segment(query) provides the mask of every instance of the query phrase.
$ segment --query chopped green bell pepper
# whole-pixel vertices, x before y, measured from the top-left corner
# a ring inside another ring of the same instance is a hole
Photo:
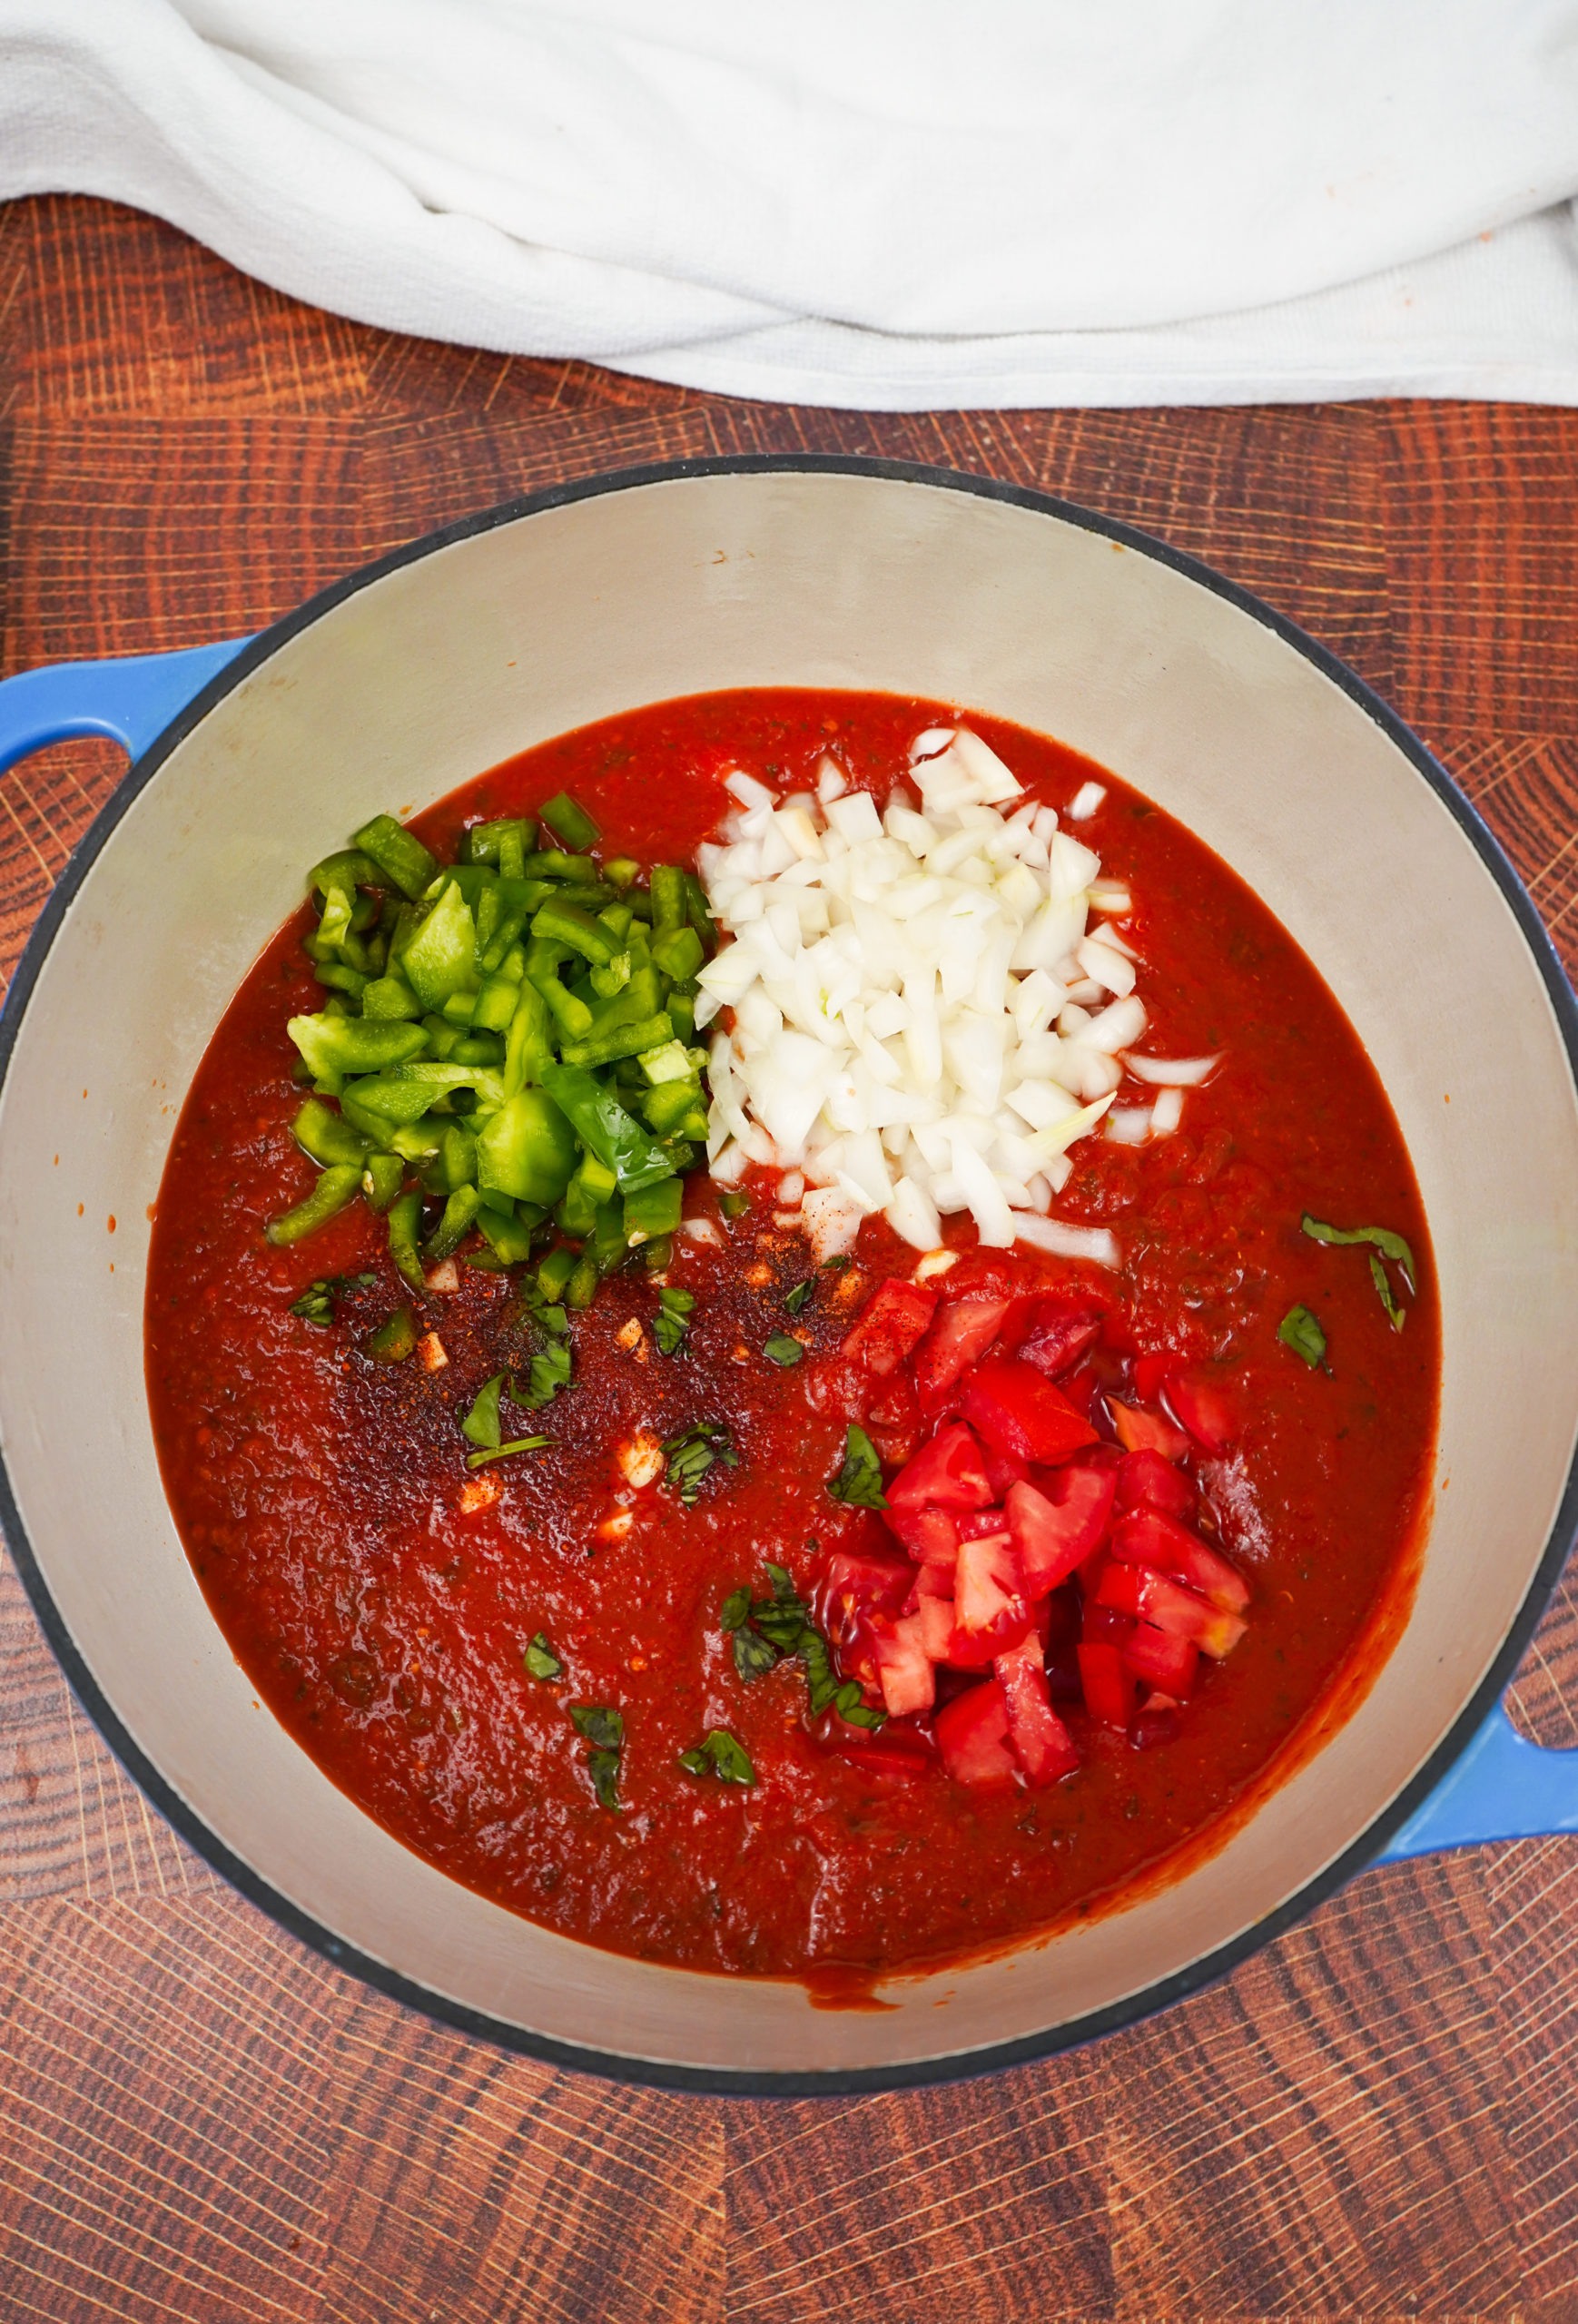
[[[428,1043],[422,1028],[403,1022],[359,1019],[326,1012],[317,1015],[301,1015],[291,1019],[286,1030],[316,1078],[323,1079],[334,1075],[358,1075],[381,1072],[418,1057]]]
[[[346,1207],[360,1191],[361,1171],[360,1164],[333,1164],[322,1170],[313,1188],[302,1201],[281,1217],[270,1222],[265,1231],[270,1244],[286,1246],[302,1239]]]
[[[476,930],[473,916],[458,876],[452,872],[430,909],[411,932],[399,955],[399,969],[426,1009],[440,1010],[450,996],[475,983]]]
[[[292,1122],[292,1130],[298,1143],[319,1165],[361,1165],[369,1150],[369,1141],[347,1120],[314,1097],[304,1103]]]
[[[367,983],[361,994],[363,1019],[388,1020],[416,1020],[422,1015],[422,1006],[403,979],[395,974],[386,974]]]
[[[525,1088],[506,1101],[477,1134],[478,1184],[521,1200],[549,1206],[560,1200],[576,1166],[577,1150],[574,1130],[557,1103],[538,1088]]]
[[[481,1196],[475,1185],[466,1184],[449,1194],[438,1226],[423,1247],[423,1256],[429,1264],[435,1265],[449,1257],[476,1221],[481,1204]]]
[[[679,1227],[683,1199],[683,1185],[677,1177],[664,1180],[625,1196],[622,1222],[626,1243],[672,1235]]]
[[[362,1190],[370,1210],[376,1215],[383,1213],[399,1195],[404,1183],[406,1165],[402,1157],[391,1152],[374,1152],[368,1156],[363,1167]]]
[[[633,1022],[607,1026],[597,1023],[585,1038],[563,1042],[562,1056],[566,1067],[597,1067],[640,1054],[672,1039],[672,1022],[666,1011]]]
[[[353,847],[363,852],[407,898],[415,899],[430,884],[439,866],[425,846],[388,814],[380,814],[364,825],[354,836]]]
[[[580,1067],[564,1064],[544,1068],[541,1083],[588,1149],[614,1171],[620,1192],[628,1193],[671,1174],[671,1165],[660,1147],[592,1073]]]
[[[426,1290],[425,1277],[417,1242],[421,1218],[422,1197],[419,1191],[414,1189],[401,1195],[390,1205],[388,1214],[389,1246],[391,1257],[401,1275],[419,1292]]]
[[[398,1362],[406,1360],[413,1353],[418,1336],[415,1315],[411,1308],[408,1305],[396,1309],[384,1322],[360,1342],[360,1353],[379,1362]]]
[[[602,832],[587,812],[568,793],[562,792],[540,806],[539,812],[543,823],[569,849],[585,852],[599,841]]]

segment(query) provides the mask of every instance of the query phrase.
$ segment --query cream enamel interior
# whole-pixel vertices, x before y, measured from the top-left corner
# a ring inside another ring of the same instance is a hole
[[[123,816],[69,910],[28,1003],[0,1102],[0,1284],[10,1355],[0,1387],[0,1441],[37,1563],[84,1659],[128,1731],[199,1818],[274,1888],[337,1936],[432,1991],[546,2037],[629,2059],[737,2072],[888,2069],[1026,2037],[1115,2003],[1222,1945],[1289,1898],[1349,1845],[1427,1759],[1486,1670],[1527,1590],[1561,1501],[1578,1423],[1578,1115],[1567,1059],[1545,988],[1510,910],[1463,831],[1380,727],[1293,647],[1187,576],[1050,514],[899,478],[781,472],[657,480],[523,517],[422,557],[361,589],[295,635],[206,716]],[[1252,883],[1320,967],[1369,1049],[1403,1122],[1435,1236],[1445,1329],[1440,1494],[1414,1619],[1360,1712],[1223,1851],[1174,1887],[1082,1931],[967,1971],[891,1983],[887,2014],[815,2012],[799,1989],[706,1978],[612,1957],[543,1931],[455,1886],[388,1837],[321,1777],[255,1699],[207,1611],[175,1535],[153,1457],[141,1360],[147,1222],[182,1095],[227,1000],[296,896],[301,867],[380,807],[419,808],[515,750],[631,704],[731,684],[856,685],[956,698],[1050,733],[1113,767],[1193,827]]]

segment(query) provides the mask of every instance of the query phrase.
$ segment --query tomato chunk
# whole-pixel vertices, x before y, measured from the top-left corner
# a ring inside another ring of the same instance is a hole
[[[1017,1345],[1018,1357],[1052,1379],[1071,1369],[1095,1343],[1102,1329],[1104,1311],[1091,1300],[1048,1295],[1035,1300],[1031,1308],[1026,1325]]]
[[[921,1564],[945,1564],[951,1569],[957,1553],[960,1535],[954,1513],[931,1504],[917,1506],[892,1504],[890,1495],[890,1507],[885,1513],[888,1524],[914,1560]]]
[[[1031,1463],[1013,1455],[1001,1452],[991,1444],[983,1443],[981,1448],[983,1462],[996,1497],[1001,1501],[1014,1482],[1031,1480]]]
[[[1241,1615],[1249,1604],[1250,1590],[1236,1569],[1192,1531],[1159,1509],[1147,1508],[1126,1514],[1113,1530],[1112,1555],[1122,1563],[1148,1566],[1184,1581],[1220,1610]]]
[[[892,1720],[877,1734],[833,1719],[825,1739],[838,1756],[851,1762],[864,1773],[886,1784],[912,1782],[925,1777],[936,1765],[936,1748],[930,1738],[912,1723]]]
[[[1139,1678],[1179,1701],[1192,1691],[1198,1669],[1198,1650],[1192,1641],[1161,1631],[1147,1621],[1133,1622],[1119,1648],[1127,1667]]]
[[[891,1718],[901,1718],[931,1708],[934,1700],[933,1659],[927,1653],[927,1619],[920,1612],[891,1621],[873,1624],[873,1652],[884,1705]],[[947,1601],[930,1600],[925,1602],[933,1607]]]
[[[1155,1509],[1181,1522],[1195,1515],[1198,1494],[1186,1474],[1151,1448],[1125,1453],[1117,1478],[1116,1508],[1120,1515],[1143,1508]]]
[[[995,1498],[982,1462],[981,1447],[971,1429],[962,1423],[956,1423],[940,1432],[908,1462],[886,1489],[886,1497],[893,1510],[930,1503],[947,1510],[975,1509],[991,1505]]]
[[[947,1773],[960,1783],[981,1789],[1007,1789],[1015,1784],[1019,1763],[1007,1743],[1011,1713],[1001,1685],[993,1678],[955,1697],[936,1716],[933,1731]]]
[[[1029,1483],[1014,1484],[1006,1498],[1005,1510],[1030,1595],[1038,1599],[1065,1581],[1099,1544],[1113,1502],[1114,1481],[1112,1472],[1089,1468],[1069,1468],[1053,1473],[1047,1494]]]
[[[990,1348],[1011,1304],[1006,1299],[970,1298],[942,1305],[915,1351],[912,1366],[915,1390],[922,1411],[934,1414],[947,1408],[951,1392],[966,1370]]]
[[[994,1658],[993,1669],[1008,1703],[1010,1740],[1028,1781],[1034,1786],[1049,1785],[1072,1771],[1080,1763],[1080,1753],[1066,1728],[1050,1706],[1040,1640],[1032,1631],[1013,1649]]]
[[[1097,1601],[1150,1623],[1171,1635],[1190,1640],[1217,1659],[1225,1659],[1245,1633],[1246,1624],[1239,1617],[1218,1610],[1168,1577],[1149,1568],[1113,1561],[1103,1570],[1097,1590]]]
[[[1010,1534],[1005,1531],[962,1543],[957,1565],[953,1630],[948,1652],[949,1662],[962,1668],[981,1667],[1020,1641],[1032,1628],[1031,1611]]]
[[[1199,1366],[1170,1373],[1165,1385],[1166,1400],[1175,1416],[1203,1448],[1217,1454],[1224,1452],[1236,1443],[1242,1430],[1235,1401],[1219,1381]]]
[[[1138,1682],[1125,1662],[1118,1646],[1110,1642],[1092,1641],[1080,1644],[1076,1649],[1082,1692],[1087,1709],[1097,1723],[1125,1733],[1132,1718]]]
[[[981,1364],[967,1379],[964,1400],[966,1417],[996,1449],[1031,1462],[1055,1463],[1082,1446],[1096,1442],[1096,1431],[1041,1374],[1017,1359],[997,1359]]]
[[[842,1355],[863,1364],[867,1372],[879,1378],[894,1371],[916,1345],[931,1324],[938,1302],[935,1291],[899,1278],[890,1278],[881,1285],[869,1300],[842,1344]]]
[[[863,1624],[873,1617],[895,1617],[910,1597],[915,1569],[902,1559],[838,1551],[832,1554],[814,1592],[814,1608],[822,1626],[834,1643],[843,1649],[853,1642]]]
[[[1150,1449],[1166,1461],[1176,1461],[1192,1449],[1189,1437],[1164,1415],[1123,1403],[1110,1397],[1107,1399],[1120,1443],[1128,1452]]]
[[[917,1620],[922,1650],[930,1663],[946,1662],[951,1645],[954,1623],[954,1606],[951,1597],[930,1593],[923,1586],[924,1578],[932,1569],[923,1569],[906,1609],[906,1618]]]

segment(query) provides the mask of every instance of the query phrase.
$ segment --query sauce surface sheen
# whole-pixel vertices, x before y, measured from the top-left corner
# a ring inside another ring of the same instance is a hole
[[[1413,1172],[1391,1108],[1358,1039],[1311,964],[1252,893],[1202,842],[1109,773],[1025,729],[972,714],[969,721],[1037,797],[1060,810],[1093,777],[1108,797],[1080,833],[1133,892],[1153,1055],[1228,1054],[1222,1072],[1187,1098],[1181,1131],[1141,1147],[1083,1139],[1055,1215],[1117,1231],[1124,1262],[1114,1285],[1140,1345],[1233,1363],[1248,1419],[1238,1453],[1198,1472],[1254,1600],[1248,1634],[1201,1687],[1176,1738],[1140,1753],[1060,1702],[1085,1757],[1074,1777],[1042,1790],[971,1794],[941,1775],[902,1785],[873,1777],[809,1729],[798,1665],[742,1683],[717,1617],[724,1598],[777,1561],[807,1595],[828,1550],[895,1547],[879,1515],[831,1502],[846,1416],[815,1406],[816,1358],[832,1357],[865,1295],[916,1259],[880,1217],[866,1224],[849,1269],[818,1274],[800,1234],[774,1224],[771,1177],[718,1248],[680,1236],[666,1280],[697,1295],[687,1347],[669,1359],[650,1345],[658,1293],[637,1269],[614,1275],[574,1324],[576,1379],[540,1418],[553,1447],[499,1464],[500,1498],[465,1514],[462,1418],[481,1383],[512,1357],[509,1279],[461,1267],[459,1292],[425,1304],[449,1360],[440,1372],[366,1363],[353,1342],[409,1296],[360,1204],[295,1248],[270,1249],[261,1228],[315,1177],[290,1131],[301,1098],[286,1019],[321,1005],[297,917],[268,947],[214,1034],[181,1116],[157,1206],[147,1291],[147,1380],[163,1472],[178,1528],[212,1610],[263,1701],[331,1779],[403,1842],[459,1880],[574,1938],[696,1969],[790,1976],[911,1966],[1007,1940],[1099,1905],[1231,1808],[1331,1689],[1395,1592],[1428,1502],[1440,1352],[1428,1237]],[[729,804],[721,779],[735,765],[793,790],[830,746],[882,805],[919,730],[959,715],[938,703],[848,694],[752,690],[652,706],[548,742],[452,794],[413,826],[448,861],[463,825],[573,791],[616,850],[646,861],[687,861]],[[642,1429],[667,1439],[703,1419],[728,1424],[741,1466],[711,1471],[692,1510],[662,1486],[629,1491],[616,1450]],[[1389,1327],[1361,1250],[1320,1247],[1299,1231],[1302,1212],[1346,1225],[1380,1222],[1405,1235],[1420,1262],[1420,1295],[1400,1335]],[[616,1706],[626,1726],[617,1815],[597,1804],[568,1704]],[[759,1778],[750,1789],[686,1777],[676,1758],[716,1726],[739,1738]],[[792,1285],[815,1274],[817,1292],[797,1318],[811,1360],[785,1373],[761,1355]],[[330,1332],[288,1312],[312,1278],[365,1271]],[[1311,1370],[1276,1336],[1296,1302],[1321,1317],[1332,1371]],[[542,1630],[565,1669],[554,1684],[527,1675],[522,1650]],[[686,1216],[720,1216],[705,1169],[687,1182]],[[632,1315],[646,1327],[647,1361],[615,1344]],[[635,1515],[623,1540],[598,1541],[597,1529],[622,1507]],[[1045,1282],[1077,1284],[1087,1269],[1041,1259]],[[946,1222],[950,1244],[974,1244],[969,1215]]]

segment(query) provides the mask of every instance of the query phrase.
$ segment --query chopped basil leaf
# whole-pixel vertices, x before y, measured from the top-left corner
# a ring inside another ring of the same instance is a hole
[[[805,1352],[802,1343],[787,1334],[774,1333],[765,1341],[763,1352],[772,1362],[782,1368],[791,1368],[801,1361]]]
[[[1307,1307],[1300,1304],[1290,1309],[1278,1326],[1277,1337],[1312,1367],[1318,1365],[1330,1371],[1325,1361],[1327,1342],[1317,1318]]]
[[[523,1452],[549,1447],[554,1441],[543,1433],[503,1443],[495,1448],[482,1450],[468,1454],[466,1462],[467,1470],[474,1471],[495,1461],[503,1459]]]
[[[502,1371],[488,1379],[477,1393],[468,1413],[461,1423],[461,1432],[473,1444],[485,1450],[498,1451],[501,1441],[499,1405],[505,1375]]]
[[[733,1631],[733,1653],[737,1674],[744,1680],[748,1681],[764,1674],[775,1667],[778,1658],[778,1649],[752,1628],[742,1626]]]
[[[618,1749],[597,1748],[588,1751],[586,1763],[597,1802],[606,1809],[617,1812],[619,1807],[616,1787],[621,1757]]]
[[[822,1271],[838,1273],[845,1270],[853,1264],[848,1255],[836,1255],[822,1262]]]
[[[321,1327],[330,1326],[335,1320],[337,1301],[347,1292],[370,1286],[377,1280],[371,1272],[314,1280],[308,1288],[289,1308],[289,1313]]]
[[[528,1674],[539,1681],[551,1681],[562,1676],[563,1664],[552,1650],[544,1632],[539,1630],[532,1639],[523,1651],[523,1662]]]
[[[591,1744],[599,1748],[616,1751],[622,1748],[625,1738],[624,1723],[621,1712],[609,1707],[594,1705],[570,1705],[570,1716],[579,1733]]]
[[[726,1729],[710,1729],[702,1745],[679,1755],[679,1764],[695,1777],[714,1775],[722,1781],[746,1786],[754,1785],[756,1779],[754,1766],[741,1745]]]
[[[552,1339],[530,1359],[528,1383],[524,1387],[517,1381],[511,1381],[510,1393],[513,1401],[526,1410],[536,1410],[551,1402],[560,1388],[568,1385],[572,1376],[573,1356],[567,1340]]]
[[[784,1567],[764,1560],[764,1568],[772,1587],[774,1600],[781,1605],[800,1604],[792,1578]]]
[[[720,1611],[719,1627],[725,1633],[735,1632],[749,1617],[751,1603],[749,1587],[742,1584],[726,1598]]]
[[[791,1316],[798,1316],[814,1295],[814,1279],[805,1279],[794,1285],[785,1296],[784,1305]]]
[[[1405,1324],[1405,1311],[1399,1307],[1394,1297],[1381,1258],[1372,1252],[1369,1262],[1372,1277],[1383,1306],[1395,1331],[1401,1332]]]
[[[1393,1231],[1379,1227],[1364,1226],[1346,1231],[1318,1221],[1306,1212],[1301,1222],[1303,1232],[1313,1239],[1329,1246],[1374,1245],[1385,1256],[1398,1265],[1410,1295],[1416,1293],[1415,1263],[1410,1246],[1404,1237]]]
[[[684,1507],[695,1506],[702,1481],[716,1462],[735,1468],[740,1462],[725,1425],[704,1421],[661,1445],[666,1464],[665,1483],[677,1492]]]
[[[653,1324],[654,1335],[662,1353],[671,1355],[678,1352],[687,1338],[689,1316],[695,1305],[695,1295],[670,1286],[664,1286],[659,1293],[659,1308]]]
[[[837,1474],[826,1482],[829,1496],[847,1505],[881,1510],[888,1506],[882,1490],[881,1462],[867,1433],[853,1423],[847,1429],[844,1458]]]
[[[869,1729],[877,1729],[885,1722],[886,1713],[865,1705],[859,1681],[850,1679],[839,1687],[833,1699],[833,1704],[841,1718],[849,1724]]]
[[[840,1682],[833,1669],[830,1652],[824,1640],[814,1632],[802,1650],[807,1674],[812,1715],[818,1718],[833,1704],[838,1693]]]

